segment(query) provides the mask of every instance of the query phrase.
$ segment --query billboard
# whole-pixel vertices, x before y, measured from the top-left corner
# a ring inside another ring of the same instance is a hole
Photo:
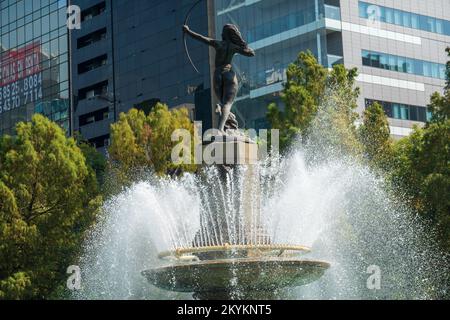
[[[4,51],[0,55],[0,114],[13,110],[29,103],[32,103],[42,98],[42,89],[41,46],[39,42],[35,42],[18,49]]]

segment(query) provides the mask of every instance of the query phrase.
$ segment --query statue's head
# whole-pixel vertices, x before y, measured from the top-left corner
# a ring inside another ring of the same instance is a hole
[[[247,44],[243,39],[241,34],[237,27],[233,24],[227,24],[223,26],[222,37],[223,41],[229,41],[236,45],[241,47],[243,48],[247,48]]]

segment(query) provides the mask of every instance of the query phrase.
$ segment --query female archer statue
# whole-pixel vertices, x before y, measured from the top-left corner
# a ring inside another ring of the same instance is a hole
[[[236,75],[232,67],[232,62],[233,56],[237,53],[250,57],[255,56],[255,52],[251,49],[243,39],[237,27],[232,24],[227,24],[223,27],[222,40],[217,40],[206,37],[191,31],[187,25],[183,25],[183,31],[194,38],[215,48],[216,52],[215,63],[215,69],[213,81],[214,91],[220,102],[216,110],[221,116],[218,128],[220,133],[224,133],[228,129],[237,129],[237,122],[235,117],[231,112],[232,106],[237,94],[238,88],[238,81]]]

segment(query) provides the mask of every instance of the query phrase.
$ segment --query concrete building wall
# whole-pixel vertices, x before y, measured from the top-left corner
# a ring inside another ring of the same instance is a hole
[[[361,94],[359,100],[359,111],[363,110],[365,106],[365,99],[371,99],[425,107],[429,104],[430,96],[437,91],[441,92],[445,84],[445,80],[364,66],[362,62],[361,50],[367,50],[386,53],[398,56],[445,64],[448,58],[444,49],[450,45],[450,36],[415,29],[378,21],[372,21],[360,17],[358,0],[351,1],[340,1],[342,21],[342,37],[344,52],[344,59],[346,67],[357,67],[361,76],[358,85],[361,89]],[[426,1],[412,0],[402,0],[398,1],[386,0],[371,0],[366,2],[376,5],[398,9],[409,12],[434,17],[441,19],[450,20],[450,2],[441,0]],[[390,121],[394,135],[403,135],[409,133],[412,126],[421,122],[390,118]],[[375,29],[381,30],[378,34]],[[359,28],[357,32],[353,31]]]

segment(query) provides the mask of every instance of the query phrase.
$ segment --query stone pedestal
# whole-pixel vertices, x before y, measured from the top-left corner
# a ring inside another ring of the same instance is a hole
[[[238,136],[213,136],[211,142],[205,142],[203,145],[203,160],[205,165],[224,165],[228,166],[241,165],[253,165],[257,163],[258,159],[258,145],[253,141],[247,138]]]

